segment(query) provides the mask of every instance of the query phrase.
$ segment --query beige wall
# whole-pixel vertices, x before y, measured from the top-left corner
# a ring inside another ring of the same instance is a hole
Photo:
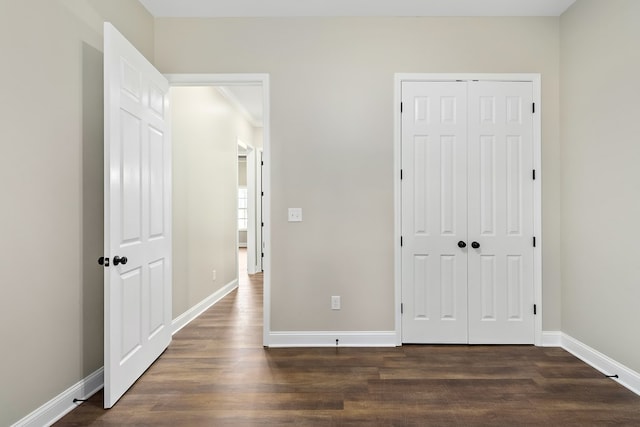
[[[562,92],[562,242],[562,331],[640,373],[640,342],[637,338],[637,327],[640,323],[639,247],[640,237],[640,142],[640,104],[637,99],[640,91],[640,4],[637,0],[580,0],[561,18]]]
[[[171,93],[173,165],[173,314],[175,318],[224,286],[237,279],[237,235],[237,186],[238,168],[237,145],[238,138],[244,141],[253,141],[253,129],[240,113],[213,87],[173,87]],[[216,281],[212,279],[212,270],[216,270]]]
[[[103,134],[102,21],[108,18],[118,27],[124,23],[123,33],[148,55],[152,55],[153,20],[136,1],[5,0],[0,3],[0,51],[3,59],[0,73],[3,89],[0,105],[0,198],[2,205],[0,212],[0,340],[0,425],[11,425],[103,365],[103,297],[102,270],[95,261],[102,254],[103,184]]]
[[[11,424],[102,366],[102,271],[95,262],[102,252],[102,20],[111,20],[163,73],[266,72],[271,76],[272,230],[272,330],[393,330],[393,109],[393,74],[397,72],[531,72],[543,74],[543,281],[545,330],[561,330],[640,372],[640,345],[629,337],[631,325],[639,324],[636,247],[640,237],[638,192],[640,147],[631,137],[639,134],[639,105],[631,94],[640,93],[639,29],[640,3],[634,0],[580,0],[560,18],[370,18],[153,20],[135,0],[11,0],[0,2],[0,51],[3,55],[4,102],[0,103],[0,201],[0,284],[4,297],[0,299],[0,335],[3,350],[0,368],[0,425]],[[225,242],[190,266],[186,256],[205,247],[189,241],[191,220],[188,200],[207,188],[202,182],[194,188],[184,176],[174,187],[174,245],[174,300],[174,318],[235,277],[235,259]],[[303,207],[303,224],[286,223],[286,207]],[[329,311],[329,295],[343,295],[341,312]],[[192,151],[174,152],[174,161],[185,166]],[[225,187],[216,189],[219,201],[236,192]],[[235,148],[223,153],[234,165]],[[232,227],[222,241],[236,240]],[[217,282],[210,281],[212,268],[219,269]],[[235,209],[224,214],[235,221]]]
[[[212,73],[261,72],[270,73],[271,92],[272,308],[272,331],[309,330],[371,331],[394,329],[393,148],[393,75],[397,72],[525,72],[542,74],[543,110],[543,256],[544,330],[560,330],[560,246],[559,82],[559,18],[319,18],[275,19],[156,19],[155,60],[160,71],[168,73]],[[287,222],[287,207],[302,207],[304,222],[293,224]],[[342,295],[342,311],[330,311],[330,295]]]

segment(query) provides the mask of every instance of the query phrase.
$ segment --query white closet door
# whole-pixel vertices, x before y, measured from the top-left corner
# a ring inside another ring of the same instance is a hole
[[[466,248],[459,248],[458,242],[467,240],[467,151],[467,84],[463,82],[403,82],[402,87],[402,99],[404,111],[402,115],[402,204],[402,288],[403,310],[402,338],[404,343],[467,343],[467,271]]]
[[[468,195],[468,243],[469,343],[514,344],[530,344],[534,343],[533,230],[533,140],[532,82],[469,82]],[[479,248],[472,248],[473,242],[479,243]]]

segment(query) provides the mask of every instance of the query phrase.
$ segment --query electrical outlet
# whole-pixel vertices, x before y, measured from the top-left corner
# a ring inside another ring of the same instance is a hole
[[[341,297],[339,296],[332,296],[331,299],[331,309],[334,310],[340,310],[341,308]]]
[[[216,271],[217,270],[213,270],[212,273],[212,280],[215,281],[217,276]]]
[[[302,208],[288,208],[288,221],[291,222],[302,222]]]

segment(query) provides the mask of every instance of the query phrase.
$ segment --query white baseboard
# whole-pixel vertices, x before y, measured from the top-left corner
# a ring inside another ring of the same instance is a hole
[[[301,331],[287,332],[269,332],[269,347],[335,347],[336,345],[340,347],[396,347],[396,335],[395,331],[365,331],[361,332],[343,331]]]
[[[562,346],[564,349],[593,367],[605,375],[618,375],[618,378],[611,378],[638,395],[640,395],[640,374],[594,349],[574,338],[562,332]]]
[[[176,333],[212,306],[238,287],[238,279],[235,279],[229,283],[182,314],[172,321],[172,335]]]
[[[25,417],[11,426],[14,427],[35,427],[50,426],[71,411],[77,407],[80,403],[74,403],[72,399],[87,399],[98,391],[103,388],[104,376],[103,367],[96,371],[69,388]]]
[[[559,331],[542,331],[542,340],[541,347],[562,347],[562,333]]]

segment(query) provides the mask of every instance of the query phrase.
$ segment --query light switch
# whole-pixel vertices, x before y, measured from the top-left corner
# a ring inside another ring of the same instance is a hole
[[[288,221],[291,222],[302,222],[302,208],[289,208],[288,211]]]

